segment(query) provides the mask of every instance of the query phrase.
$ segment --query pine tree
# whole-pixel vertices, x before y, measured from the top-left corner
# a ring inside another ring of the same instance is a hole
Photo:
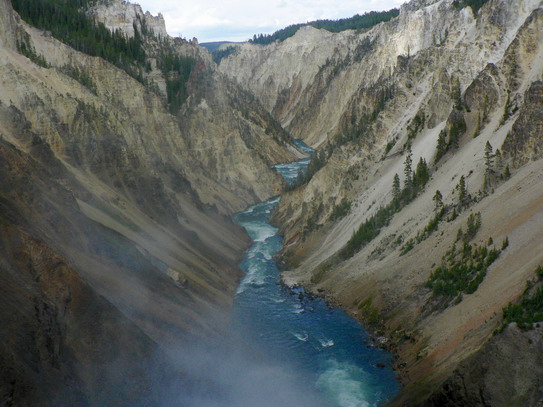
[[[493,159],[494,157],[493,152],[493,148],[489,141],[488,140],[485,146],[484,158],[485,162],[485,182],[484,189],[488,188],[490,185],[491,180],[491,176],[493,172]]]
[[[407,150],[406,157],[404,164],[405,183],[405,187],[409,189],[412,187],[413,180],[412,163],[412,155],[411,146],[408,146]]]
[[[443,206],[443,197],[440,191],[438,190],[437,189],[433,198],[434,203],[435,207],[435,212],[438,213],[442,210]]]
[[[430,176],[429,174],[429,170],[426,161],[421,157],[417,165],[416,171],[415,172],[413,176],[413,183],[416,188],[421,187],[423,187],[428,181]]]
[[[511,173],[510,170],[509,165],[507,165],[504,172],[504,179],[509,179],[511,177]]]
[[[459,202],[462,206],[466,204],[468,197],[466,185],[465,181],[465,177],[462,175],[460,178],[459,182],[456,187],[458,191],[458,196]]]
[[[502,247],[501,249],[502,251],[506,249],[509,245],[509,241],[507,236],[502,243]]]
[[[400,196],[401,190],[400,183],[400,179],[397,173],[396,173],[393,180],[393,184],[392,188],[393,198],[394,200],[398,200]]]
[[[442,130],[439,134],[436,148],[436,152],[435,163],[437,163],[446,153],[448,148],[446,138],[447,138],[447,134],[446,130]]]

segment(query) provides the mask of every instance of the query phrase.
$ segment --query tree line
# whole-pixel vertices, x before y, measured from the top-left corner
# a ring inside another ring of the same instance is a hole
[[[12,0],[13,7],[19,14],[23,20],[39,29],[51,32],[52,36],[75,49],[88,55],[100,57],[118,67],[142,83],[147,83],[143,77],[144,71],[150,71],[150,66],[144,44],[144,36],[149,36],[155,38],[151,30],[147,29],[145,25],[141,20],[141,32],[134,23],[134,37],[128,37],[120,30],[110,30],[102,23],[96,23],[85,12],[96,0]],[[158,67],[162,72],[166,80],[167,101],[171,112],[175,113],[188,97],[186,86],[189,77],[196,63],[194,58],[177,55],[173,50],[166,47],[157,55]],[[19,48],[26,56],[32,48],[25,44]],[[85,73],[79,73],[78,79]]]
[[[128,39],[120,30],[110,31],[101,23],[95,24],[84,12],[94,1],[90,0],[12,0],[13,7],[25,21],[37,28],[48,31],[56,38],[77,50],[89,55],[100,57],[124,70],[132,76],[141,79],[141,75],[136,66],[144,64],[146,56],[143,46],[141,35],[135,26],[135,36]]]
[[[353,17],[334,20],[325,19],[291,25],[277,31],[272,34],[256,34],[248,41],[255,44],[265,45],[270,44],[276,41],[283,41],[295,35],[300,28],[307,26],[311,26],[318,29],[324,29],[328,31],[336,33],[347,30],[361,30],[368,29],[382,22],[386,22],[399,15],[399,9],[390,9],[392,10],[379,12],[373,11],[361,15],[357,14]]]

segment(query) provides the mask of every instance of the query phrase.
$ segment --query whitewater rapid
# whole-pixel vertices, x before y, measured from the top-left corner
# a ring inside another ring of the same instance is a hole
[[[257,344],[270,357],[292,367],[304,381],[318,393],[327,407],[355,407],[378,406],[395,395],[400,387],[395,374],[391,367],[392,359],[390,354],[372,344],[371,339],[359,324],[339,309],[330,307],[321,299],[308,296],[302,288],[290,289],[280,285],[280,272],[273,256],[282,249],[282,238],[277,235],[278,229],[268,223],[272,212],[279,203],[280,196],[252,207],[234,216],[235,222],[245,228],[253,242],[239,266],[246,273],[237,290],[234,311],[234,322],[239,330],[244,332],[245,339]],[[291,183],[295,180],[299,171],[305,171],[309,162],[309,157],[297,162],[277,165],[273,167]],[[305,152],[312,152],[310,148],[298,142]]]

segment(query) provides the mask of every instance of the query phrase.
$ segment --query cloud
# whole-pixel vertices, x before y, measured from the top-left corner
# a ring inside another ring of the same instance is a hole
[[[309,21],[317,19],[338,19],[374,10],[386,10],[401,5],[405,0],[346,0],[339,2],[335,0],[274,0],[270,1],[254,0],[231,0],[227,2],[220,0],[206,0],[202,2],[195,2],[191,0],[134,0],[140,3],[144,10],[148,10],[155,15],[160,12],[165,16],[168,33],[173,36],[182,36],[188,38],[197,37],[202,42],[223,40],[238,41],[243,41],[259,33],[270,33],[291,24]]]

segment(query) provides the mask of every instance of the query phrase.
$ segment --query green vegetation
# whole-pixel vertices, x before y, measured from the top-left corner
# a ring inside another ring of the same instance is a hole
[[[479,10],[483,5],[489,1],[490,0],[454,0],[453,4],[457,9],[461,9],[468,6],[472,8],[474,14],[477,15],[477,14]]]
[[[454,81],[451,77],[451,81],[453,81],[452,90],[452,96],[454,103],[454,108],[458,111],[462,111],[464,108],[464,103],[462,97],[460,82],[458,76]]]
[[[40,29],[50,31],[54,37],[76,49],[89,55],[101,57],[124,70],[132,76],[142,81],[139,66],[145,63],[145,52],[142,45],[141,33],[136,29],[134,38],[128,38],[119,30],[111,33],[102,23],[96,24],[85,14],[85,10],[94,0],[13,0],[12,3],[14,8],[24,20]]]
[[[112,32],[101,23],[96,23],[86,15],[85,11],[96,0],[12,0],[14,8],[26,22],[40,29],[49,31],[54,37],[75,49],[89,55],[100,57],[120,68],[140,82],[145,83],[143,76],[144,71],[148,71],[150,67],[146,61],[147,54],[144,48],[143,36],[149,35],[154,37],[141,21],[142,33],[134,24],[134,37],[129,38],[119,30]],[[172,112],[176,111],[187,98],[186,83],[196,61],[190,57],[181,57],[175,54],[172,49],[161,53],[158,57],[158,64],[166,79],[168,103]],[[88,87],[93,88],[90,79],[75,68],[70,68],[62,70]],[[19,48],[22,53],[28,56],[33,54],[33,49],[28,47],[28,44],[21,43]]]
[[[311,279],[311,283],[316,284],[318,284],[323,281],[324,278],[327,273],[331,270],[332,270],[332,264],[326,263],[319,265],[314,274],[312,275]]]
[[[94,83],[92,79],[85,71],[81,70],[74,66],[66,65],[60,69],[62,72],[67,75],[79,82],[90,90],[94,92],[96,88]]]
[[[401,191],[401,187],[400,180],[398,174],[395,174],[394,178],[393,179],[393,184],[392,189],[393,199],[399,199],[400,197]]]
[[[500,125],[506,124],[505,123],[509,118],[511,114],[512,104],[510,98],[510,92],[508,89],[507,94],[507,96],[506,101],[504,106],[504,110],[500,123]]]
[[[493,148],[489,141],[486,142],[484,156],[485,164],[485,168],[484,183],[483,190],[487,190],[491,183],[491,179],[493,172],[494,157],[493,152]]]
[[[520,302],[516,304],[510,304],[505,308],[503,310],[503,319],[504,321],[500,331],[504,329],[509,323],[516,322],[519,328],[526,330],[532,329],[536,323],[543,322],[543,287],[540,285],[543,280],[543,268],[539,265],[535,271],[537,276],[537,280],[535,284],[533,281],[528,281],[526,290],[521,297]]]
[[[438,229],[439,224],[444,218],[446,213],[450,210],[450,206],[445,206],[442,201],[443,197],[438,189],[433,197],[434,205],[434,216],[423,229],[418,231],[417,235],[413,238],[409,239],[400,249],[400,255],[404,255],[413,249],[415,245],[420,243],[428,238],[434,231]],[[481,225],[481,220],[480,213],[476,214],[470,214],[467,221],[467,232],[465,233],[460,229],[457,236],[457,241],[463,238],[468,242],[475,236]],[[463,176],[456,188],[460,190],[460,200],[459,205],[453,206],[451,215],[449,216],[448,221],[451,221],[457,218],[463,207],[469,204],[468,197]],[[462,201],[462,195],[464,197]]]
[[[27,39],[21,41],[17,41],[17,48],[20,53],[28,58],[38,65],[45,68],[49,68],[51,66],[47,62],[43,55],[38,55],[33,47]]]
[[[484,156],[485,170],[483,186],[483,193],[487,194],[494,191],[490,188],[498,185],[499,181],[507,180],[511,175],[510,170],[507,164],[504,170],[504,159],[500,150],[498,148],[494,154],[493,151],[493,146],[487,141],[484,152]]]
[[[481,216],[480,212],[479,212],[475,214],[471,213],[470,214],[467,220],[467,227],[466,232],[464,235],[464,240],[467,242],[471,241],[475,236],[479,230],[481,226]]]
[[[467,126],[463,114],[458,110],[454,110],[450,122],[449,131],[446,129],[442,130],[439,135],[436,147],[436,152],[435,163],[437,163],[448,151],[457,149],[459,145],[459,138],[466,132]]]
[[[361,313],[364,320],[369,326],[373,328],[377,328],[381,327],[382,323],[381,318],[379,312],[377,308],[373,306],[373,299],[374,298],[370,297],[362,301],[358,304],[358,308]]]
[[[335,20],[318,20],[306,23],[296,24],[288,26],[269,35],[255,34],[249,42],[256,44],[265,45],[270,44],[276,41],[283,41],[295,35],[300,28],[307,26],[311,26],[319,29],[323,29],[335,33],[347,30],[363,30],[368,29],[382,22],[386,22],[399,15],[399,9],[392,9],[388,11],[378,12],[371,12],[360,15],[358,14],[352,17]]]
[[[191,57],[184,57],[168,52],[162,54],[158,64],[166,79],[167,98],[171,113],[176,113],[188,96],[186,85],[192,71],[196,63],[195,59]]]
[[[397,138],[394,138],[394,139],[388,142],[385,148],[384,156],[382,157],[386,157],[386,156],[394,146],[396,143],[397,142]]]
[[[460,178],[458,183],[455,188],[457,190],[458,194],[458,202],[461,208],[468,205],[471,199],[470,195],[468,193],[465,181],[465,178],[463,174]]]
[[[407,128],[408,139],[411,140],[415,138],[420,131],[424,129],[426,117],[425,118],[425,113],[422,111],[417,113],[410,123]]]
[[[438,139],[436,148],[436,152],[435,163],[436,163],[446,154],[448,150],[447,141],[446,142],[447,136],[447,132],[446,130],[442,130],[438,136]]]
[[[288,185],[286,188],[287,191],[292,191],[299,187],[308,183],[314,175],[317,172],[325,165],[332,152],[331,147],[326,150],[320,150],[312,155],[311,160],[305,173],[301,170],[299,170],[298,175],[296,181]]]
[[[413,249],[415,245],[427,239],[438,227],[440,221],[442,220],[445,213],[445,208],[442,206],[440,210],[436,212],[434,216],[429,222],[422,230],[418,232],[416,237],[408,240],[400,249],[400,255],[404,255]]]
[[[404,173],[406,174],[406,184],[402,190],[398,193],[398,183],[399,177],[395,175],[392,188],[393,198],[391,202],[387,205],[378,209],[376,213],[360,225],[349,240],[344,248],[339,252],[339,256],[344,259],[350,258],[364,246],[376,237],[380,232],[382,228],[388,225],[393,216],[414,199],[422,190],[429,179],[429,170],[425,161],[421,158],[415,172],[411,176],[411,152],[409,148],[406,157]]]
[[[507,246],[504,241],[501,250],[495,247],[491,238],[484,245],[473,245],[468,242],[475,236],[481,225],[480,217],[480,213],[470,215],[467,222],[467,232],[464,234],[460,228],[457,239],[443,257],[441,264],[432,273],[425,285],[432,290],[434,298],[440,296],[445,300],[447,304],[454,299],[456,303],[461,302],[463,294],[471,294],[475,292],[486,275],[487,271],[490,266]],[[462,243],[459,249],[456,247],[458,242]]]
[[[238,47],[234,46],[228,46],[223,49],[219,49],[215,51],[212,52],[212,57],[213,61],[217,64],[221,64],[220,63],[222,59],[227,57],[230,55],[235,53]]]
[[[428,182],[430,178],[430,174],[428,166],[426,160],[421,157],[418,163],[415,171],[413,175],[413,180],[412,180],[414,188],[420,188],[424,186]]]
[[[463,116],[460,116],[453,121],[449,132],[449,140],[447,148],[448,150],[453,149],[457,149],[459,144],[459,138],[465,133],[467,126]]]
[[[346,216],[349,212],[351,208],[351,202],[348,200],[344,198],[339,205],[334,206],[333,210],[330,216],[330,220],[332,221],[340,219]]]
[[[338,135],[335,140],[337,145],[341,145],[353,140],[361,139],[368,130],[373,122],[375,121],[382,110],[384,110],[386,103],[394,97],[396,90],[394,84],[389,84],[385,83],[380,85],[375,86],[375,95],[376,93],[375,101],[372,106],[370,106],[369,111],[362,113],[358,121],[354,115],[353,115],[351,120],[349,132],[346,134]]]

